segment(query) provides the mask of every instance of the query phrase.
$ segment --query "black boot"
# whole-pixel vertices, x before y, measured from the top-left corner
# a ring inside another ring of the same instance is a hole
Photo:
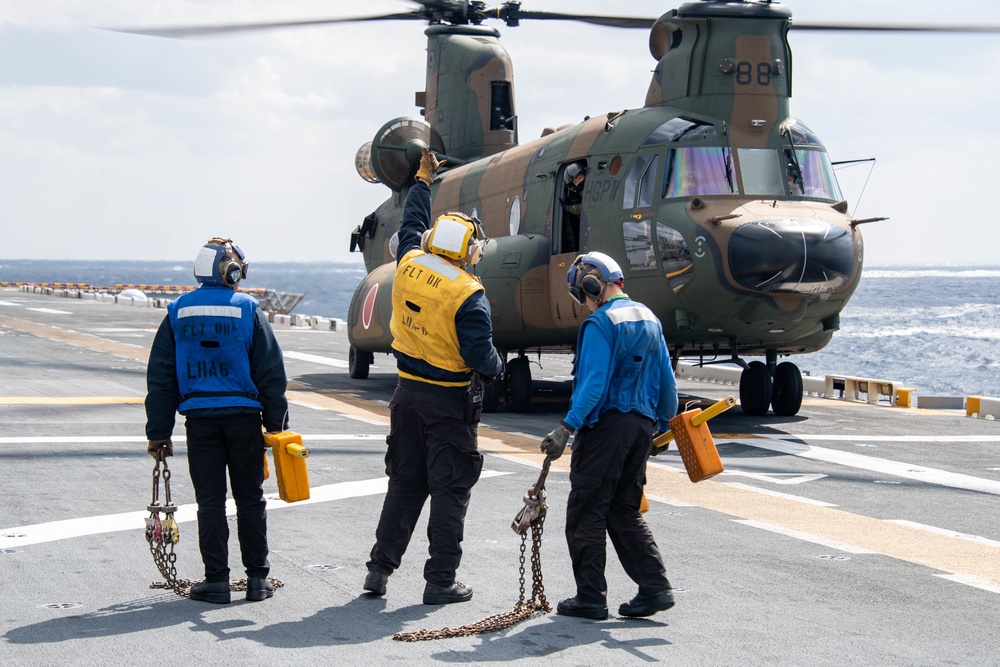
[[[463,602],[470,600],[473,594],[472,588],[466,586],[460,582],[456,581],[450,585],[442,587],[429,583],[425,584],[425,589],[423,595],[423,604],[428,605],[436,605]]]
[[[246,600],[251,602],[262,601],[272,597],[274,590],[273,586],[267,578],[249,578],[247,583]]]
[[[597,620],[604,620],[608,618],[608,610],[606,605],[581,603],[576,596],[559,602],[557,606],[557,613],[561,615],[579,617]]]
[[[377,571],[369,571],[366,577],[363,586],[363,590],[371,592],[375,596],[380,596],[385,595],[386,591],[388,575]]]
[[[669,609],[674,606],[674,598],[672,593],[672,589],[668,589],[652,594],[639,594],[628,603],[623,603],[619,609],[619,615],[629,617],[645,617],[650,616],[658,612]]]
[[[193,585],[190,590],[189,597],[191,600],[202,601],[217,604],[229,604],[231,600],[230,585],[228,581],[216,582],[201,581]]]

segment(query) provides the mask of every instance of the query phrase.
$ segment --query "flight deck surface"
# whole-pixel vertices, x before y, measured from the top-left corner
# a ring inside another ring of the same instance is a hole
[[[378,354],[367,381],[348,377],[346,334],[275,326],[288,371],[291,426],[307,444],[311,500],[288,505],[278,500],[274,476],[267,481],[271,575],[285,583],[270,601],[247,604],[238,592],[228,607],[196,602],[148,586],[159,577],[142,532],[152,487],[152,461],[145,451],[143,399],[147,353],[165,311],[9,291],[0,293],[0,657],[3,664],[218,664],[265,665],[501,662],[531,664],[835,665],[997,665],[996,627],[1000,614],[1000,425],[952,411],[897,408],[807,397],[795,417],[747,417],[737,406],[710,422],[726,472],[692,485],[675,448],[651,460],[647,474],[648,520],[663,554],[678,604],[648,619],[619,618],[616,607],[637,593],[608,544],[609,620],[598,622],[546,613],[494,634],[412,643],[392,641],[394,632],[457,627],[512,608],[517,599],[520,538],[509,527],[543,462],[537,444],[567,411],[570,357],[531,357],[535,391],[530,412],[485,414],[479,431],[485,466],[468,511],[459,579],[476,590],[471,602],[438,607],[421,605],[427,509],[385,597],[367,597],[361,587],[385,488],[384,457],[389,401],[396,379],[392,358]],[[563,532],[570,456],[551,466],[542,557],[545,593],[552,606],[575,591]],[[173,501],[181,506],[178,576],[202,578],[181,417],[177,420],[171,465]],[[714,402],[737,388],[682,380],[682,401],[698,396]],[[234,579],[243,575],[231,516],[230,560]]]

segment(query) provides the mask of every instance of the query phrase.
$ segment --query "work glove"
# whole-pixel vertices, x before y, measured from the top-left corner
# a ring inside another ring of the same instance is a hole
[[[169,439],[164,440],[150,440],[148,443],[147,452],[155,459],[159,459],[173,455],[172,441]]]
[[[555,460],[561,457],[571,434],[572,433],[561,424],[555,428],[542,440],[540,448],[550,459]]]
[[[419,168],[414,178],[430,186],[435,174],[439,167],[446,163],[446,160],[440,160],[425,148],[423,148]]]

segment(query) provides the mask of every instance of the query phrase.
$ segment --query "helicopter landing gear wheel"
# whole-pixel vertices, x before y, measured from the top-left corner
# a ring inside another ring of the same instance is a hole
[[[765,363],[758,361],[753,361],[742,371],[740,379],[740,403],[744,413],[748,415],[759,416],[766,414],[772,397],[772,381]]]
[[[801,373],[796,365],[790,362],[783,362],[776,366],[774,376],[771,403],[774,414],[781,416],[792,416],[798,413],[801,406],[803,395],[803,385]]]
[[[352,379],[367,379],[369,376],[370,365],[373,361],[373,353],[366,351],[356,349],[353,345],[349,347],[349,374]]]
[[[531,376],[528,357],[520,356],[508,363],[505,371],[504,386],[504,393],[505,403],[509,412],[526,412],[531,401]]]

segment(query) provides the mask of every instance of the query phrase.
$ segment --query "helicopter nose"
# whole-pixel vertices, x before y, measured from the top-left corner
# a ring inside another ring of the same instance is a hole
[[[855,254],[854,241],[847,230],[819,220],[785,219],[753,221],[736,229],[729,242],[729,264],[733,276],[743,287],[757,291],[772,292],[817,293],[833,291],[846,283],[853,271]]]

